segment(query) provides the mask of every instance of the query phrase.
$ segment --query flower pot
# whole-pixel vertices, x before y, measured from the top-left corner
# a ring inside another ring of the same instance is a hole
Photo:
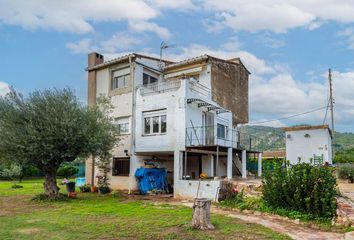
[[[75,182],[69,182],[67,183],[66,184],[66,189],[68,193],[71,192],[75,192]]]
[[[91,192],[98,192],[98,188],[94,186],[91,186]]]

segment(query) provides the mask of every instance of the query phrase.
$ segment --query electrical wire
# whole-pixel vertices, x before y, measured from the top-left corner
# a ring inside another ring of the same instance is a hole
[[[271,122],[282,120],[283,120],[299,116],[304,115],[318,111],[324,109],[328,109],[328,106],[323,106],[325,107],[322,107],[308,111],[301,113],[296,114],[284,117],[283,117],[276,119],[267,120],[265,121],[251,122],[247,124],[244,125],[248,125],[261,124]]]
[[[323,126],[325,124],[327,116],[330,103],[330,98],[328,98],[328,101],[326,110],[323,122]]]

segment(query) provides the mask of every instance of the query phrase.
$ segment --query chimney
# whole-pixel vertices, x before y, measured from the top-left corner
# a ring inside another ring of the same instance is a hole
[[[238,57],[236,58],[228,59],[229,62],[233,62],[239,64],[240,64],[240,58]]]
[[[104,58],[103,55],[100,54],[96,52],[93,52],[88,54],[88,66],[89,68],[102,63],[104,62]]]

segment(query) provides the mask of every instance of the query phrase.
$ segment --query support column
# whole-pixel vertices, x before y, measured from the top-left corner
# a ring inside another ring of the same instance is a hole
[[[174,188],[177,184],[177,183],[181,178],[182,170],[181,172],[182,167],[181,164],[182,166],[181,156],[181,152],[177,150],[175,150],[174,153]]]
[[[215,176],[218,177],[219,175],[218,176],[219,172],[219,146],[217,146],[216,162]]]
[[[210,169],[211,167],[210,172],[210,176],[213,177],[215,176],[214,167],[214,155],[211,155],[210,160]]]
[[[233,161],[232,156],[232,148],[230,148],[232,147],[228,148],[227,155],[227,177],[228,179],[232,179],[232,159]]]
[[[261,177],[262,175],[262,153],[259,153],[258,156],[258,176]]]
[[[247,178],[246,168],[247,170],[246,165],[247,160],[246,157],[247,155],[246,150],[242,150],[242,178],[245,179]]]

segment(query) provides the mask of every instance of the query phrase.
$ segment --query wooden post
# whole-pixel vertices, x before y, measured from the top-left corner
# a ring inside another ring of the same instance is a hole
[[[210,199],[202,198],[196,198],[194,204],[193,209],[193,213],[192,224],[193,228],[203,230],[209,230],[214,229],[214,226],[211,224],[210,219],[210,215],[211,201]]]

